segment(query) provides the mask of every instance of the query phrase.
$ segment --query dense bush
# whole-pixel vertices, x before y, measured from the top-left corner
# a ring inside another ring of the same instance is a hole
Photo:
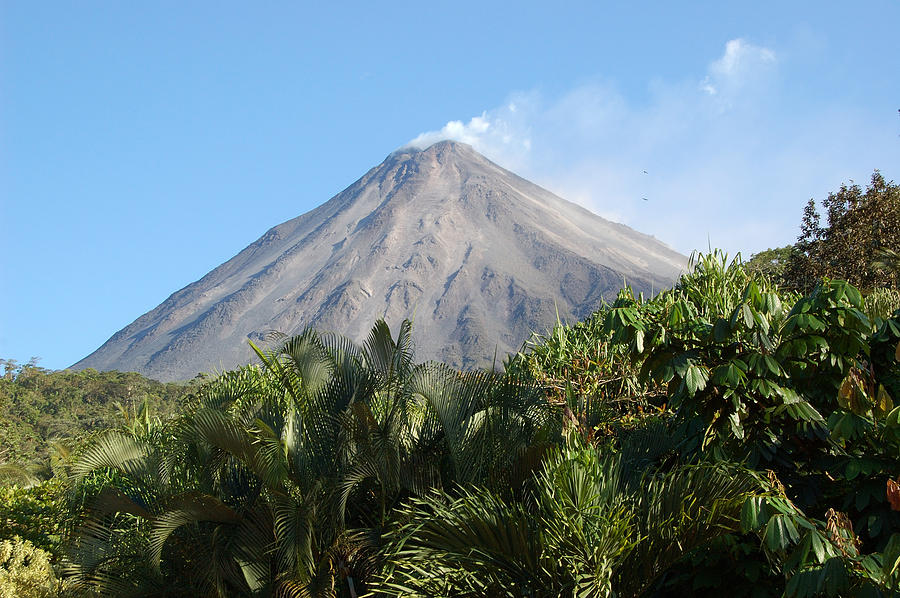
[[[693,553],[685,563],[700,572],[714,564],[720,581],[726,578],[721,571],[746,577],[711,586],[714,593],[734,585],[768,595],[780,595],[787,588],[788,595],[843,594],[897,586],[896,560],[900,554],[900,514],[890,501],[891,482],[900,472],[900,428],[891,396],[898,396],[898,320],[880,317],[868,319],[862,294],[844,281],[825,281],[804,297],[780,290],[765,277],[718,253],[700,257],[691,273],[683,277],[676,288],[645,302],[626,290],[602,314],[605,324],[594,340],[628,348],[627,362],[638,371],[637,381],[653,397],[660,386],[665,388],[666,410],[681,438],[675,450],[681,459],[743,464],[769,477],[779,496],[748,503],[743,530],[762,535],[765,556],[758,551],[751,536],[737,537]],[[675,594],[698,590],[697,579],[671,574],[658,592]],[[557,337],[580,338],[578,326],[557,333]],[[836,579],[847,580],[834,586],[822,584]],[[619,364],[610,369],[624,371],[628,366]]]
[[[364,591],[381,565],[382,535],[408,499],[434,490],[476,485],[504,496],[518,491],[547,448],[559,440],[559,423],[541,392],[501,373],[459,373],[439,364],[413,364],[408,321],[394,340],[384,322],[379,322],[363,345],[310,331],[281,341],[269,353],[258,353],[264,365],[231,372],[199,389],[183,414],[166,424],[101,436],[86,449],[73,468],[75,483],[91,485],[95,498],[72,548],[68,569],[79,587],[115,596],[139,592],[170,596],[355,595]]]
[[[691,551],[739,528],[742,505],[750,497],[763,495],[764,484],[751,473],[734,465],[648,465],[647,436],[635,435],[616,450],[587,444],[573,431],[566,445],[549,453],[540,472],[527,485],[526,495],[514,501],[487,490],[463,491],[454,495],[439,493],[413,499],[400,513],[402,525],[391,533],[394,544],[388,548],[381,593],[396,596],[620,596],[640,596],[675,563]],[[652,427],[665,438],[665,426]]]
[[[49,555],[44,551],[36,547],[29,541],[16,537],[12,539],[0,541],[0,598],[51,598],[58,595],[60,588],[51,565]]]
[[[67,522],[68,504],[63,481],[58,478],[29,486],[8,485],[0,487],[0,540],[11,540],[18,537],[29,541],[39,548],[53,554],[59,554]]]

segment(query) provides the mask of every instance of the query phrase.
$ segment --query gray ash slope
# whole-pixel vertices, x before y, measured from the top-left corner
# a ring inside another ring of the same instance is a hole
[[[571,320],[586,317],[605,299],[613,298],[625,279],[637,291],[649,292],[670,286],[687,264],[686,258],[653,238],[622,225],[607,221],[494,164],[463,143],[444,141],[423,150],[399,149],[341,193],[310,212],[272,228],[258,240],[195,283],[188,285],[111,337],[104,345],[72,367],[137,372],[162,381],[188,379],[200,372],[218,371],[254,361],[247,340],[261,341],[271,329],[293,334],[309,326],[362,340],[376,319],[383,316],[393,328],[405,317],[413,318],[417,359],[437,359],[463,368],[484,366],[518,349],[534,330],[544,331],[560,317]]]

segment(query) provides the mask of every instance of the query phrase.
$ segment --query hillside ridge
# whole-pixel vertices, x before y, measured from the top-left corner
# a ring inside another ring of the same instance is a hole
[[[424,149],[400,148],[337,195],[312,210],[269,229],[260,238],[197,281],[186,286],[112,336],[104,345],[72,367],[135,371],[160,380],[188,379],[200,372],[227,369],[253,360],[247,339],[262,343],[271,329],[293,334],[308,326],[361,338],[376,318],[383,317],[392,325],[415,314],[414,338],[419,356],[465,368],[489,365],[494,356],[517,350],[533,331],[546,329],[560,316],[567,319],[581,318],[595,310],[603,299],[611,299],[625,279],[636,291],[653,292],[671,285],[687,263],[686,258],[650,236],[606,220],[498,166],[465,144],[444,140]]]

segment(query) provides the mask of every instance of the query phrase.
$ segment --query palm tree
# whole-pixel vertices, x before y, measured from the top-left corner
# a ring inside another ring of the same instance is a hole
[[[552,438],[557,424],[540,392],[496,373],[462,374],[440,364],[414,364],[409,321],[402,324],[395,340],[384,322],[378,321],[361,347],[337,335],[323,335],[310,330],[294,337],[278,336],[269,351],[256,349],[263,366],[231,372],[201,389],[187,413],[146,438],[124,433],[108,433],[84,453],[75,469],[75,481],[84,484],[108,476],[73,550],[71,571],[84,585],[120,595],[167,591],[162,595],[243,596],[356,596],[377,569],[383,534],[395,516],[395,508],[408,498],[461,483],[501,488],[525,476]]]
[[[552,453],[534,479],[529,494],[521,500],[508,500],[487,489],[463,489],[454,495],[438,492],[412,500],[403,511],[400,524],[392,533],[380,590],[393,596],[576,596],[581,597],[638,596],[681,557],[717,537],[738,529],[741,508],[746,499],[761,488],[754,476],[736,467],[719,465],[681,465],[666,471],[653,469],[643,472],[626,458],[628,449],[614,455],[604,453],[571,435],[569,445]]]
[[[176,596],[265,595],[267,550],[271,542],[271,524],[268,510],[260,499],[261,484],[231,455],[243,448],[246,454],[254,453],[250,437],[228,415],[264,396],[268,381],[258,369],[248,368],[224,375],[198,392],[193,407],[178,420],[107,433],[99,438],[78,457],[72,469],[73,490],[88,497],[83,501],[90,505],[72,544],[66,570],[77,587],[111,596]]]

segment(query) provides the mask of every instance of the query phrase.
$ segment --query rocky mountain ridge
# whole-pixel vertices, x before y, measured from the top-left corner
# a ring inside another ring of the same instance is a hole
[[[571,320],[587,316],[605,299],[611,299],[626,280],[635,290],[649,293],[670,286],[687,264],[686,258],[649,236],[603,219],[494,164],[463,143],[444,141],[423,150],[404,148],[393,153],[348,188],[314,210],[272,228],[237,255],[134,321],[73,367],[135,371],[160,380],[188,379],[200,372],[219,371],[253,361],[247,340],[262,341],[271,329],[293,334],[310,325],[361,340],[376,318],[383,317],[393,326],[406,317],[413,318],[418,359],[438,359],[460,367],[485,366],[519,348],[533,330],[545,330],[560,317]]]

